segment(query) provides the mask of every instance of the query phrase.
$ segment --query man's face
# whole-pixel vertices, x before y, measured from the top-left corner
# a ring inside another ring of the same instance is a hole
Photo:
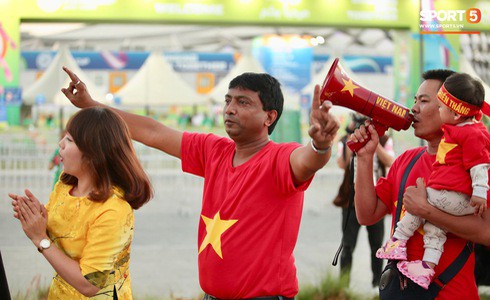
[[[439,112],[439,105],[437,97],[437,93],[442,83],[441,81],[433,79],[429,79],[422,82],[415,97],[414,105],[412,108],[412,112],[414,115],[414,121],[412,125],[414,129],[415,136],[428,141],[441,138],[443,134],[441,128],[442,123]]]
[[[225,104],[223,114],[225,129],[230,138],[236,141],[241,140],[246,141],[255,139],[267,133],[268,127],[271,123],[271,113],[263,110],[263,106],[258,93],[250,90],[237,88],[231,88],[225,98]]]

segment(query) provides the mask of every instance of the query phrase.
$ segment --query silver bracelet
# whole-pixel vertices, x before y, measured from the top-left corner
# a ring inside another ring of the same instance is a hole
[[[312,139],[310,139],[310,143],[311,147],[313,150],[315,152],[319,154],[325,154],[329,152],[331,150],[331,146],[326,147],[328,148],[322,149],[317,149],[314,144]]]

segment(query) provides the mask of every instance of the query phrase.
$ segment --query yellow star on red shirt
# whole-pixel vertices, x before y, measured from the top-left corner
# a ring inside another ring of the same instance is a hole
[[[457,146],[457,144],[450,143],[446,143],[445,140],[446,139],[442,139],[438,147],[438,149],[436,157],[437,162],[441,164],[445,164],[445,160],[446,154]]]
[[[203,240],[199,249],[199,254],[208,246],[206,245],[211,245],[214,250],[218,255],[219,257],[223,259],[221,247],[221,235],[239,220],[222,220],[218,211],[212,219],[202,215],[201,216],[206,226],[206,230],[207,234]]]
[[[341,91],[349,91],[352,97],[354,94],[354,89],[360,88],[358,87],[360,86],[356,86],[352,81],[353,80],[349,78],[349,79],[347,82],[343,77],[342,80],[344,82],[344,86]]]

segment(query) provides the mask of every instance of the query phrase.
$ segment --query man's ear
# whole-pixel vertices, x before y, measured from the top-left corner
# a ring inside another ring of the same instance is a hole
[[[271,111],[267,111],[267,119],[265,121],[265,125],[268,127],[272,125],[275,121],[277,118],[278,113],[277,112],[276,110],[269,110]]]
[[[454,116],[454,120],[456,121],[460,121],[463,117],[464,119],[464,117],[460,115],[455,112],[453,112]]]

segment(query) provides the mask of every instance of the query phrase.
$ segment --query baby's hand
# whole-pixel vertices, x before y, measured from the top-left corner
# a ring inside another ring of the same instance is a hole
[[[475,210],[474,214],[480,216],[480,218],[485,211],[486,211],[487,207],[487,200],[483,198],[475,196],[472,196],[470,200],[470,205],[473,207],[475,207]]]

